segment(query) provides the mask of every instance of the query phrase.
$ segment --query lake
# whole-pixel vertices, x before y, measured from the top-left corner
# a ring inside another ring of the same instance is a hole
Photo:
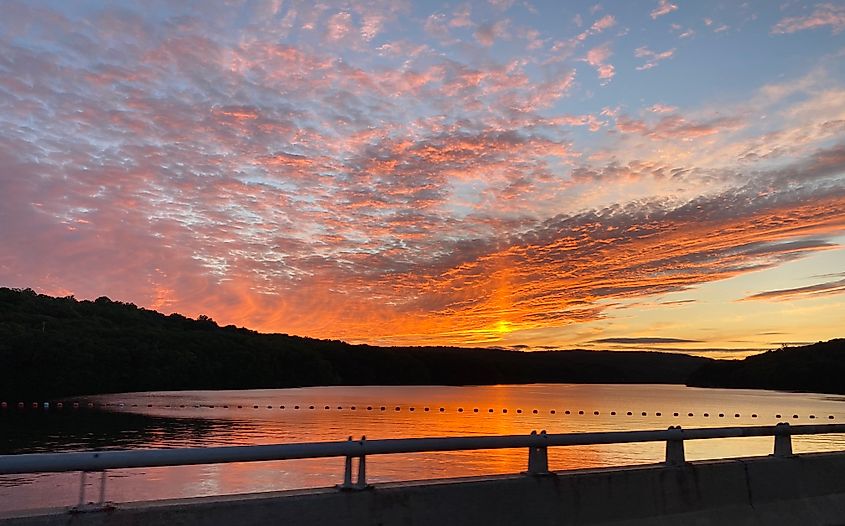
[[[455,387],[432,386],[342,387],[224,391],[153,392],[95,396],[63,401],[64,408],[19,409],[11,407],[0,412],[0,454],[103,449],[135,449],[332,441],[365,435],[369,439],[419,437],[522,434],[541,429],[551,433],[668,428],[672,424],[688,428],[789,423],[840,423],[845,421],[845,396],[747,390],[705,389],[671,385],[605,385],[535,384]],[[342,481],[344,459],[324,459],[122,470],[109,471],[107,500],[117,502],[331,486]],[[522,472],[526,468],[526,450],[505,450],[370,456],[367,461],[368,481],[377,482]],[[78,473],[0,476],[0,511],[76,505],[80,477]],[[549,467],[554,470],[662,462],[664,443],[557,448],[549,449]],[[687,460],[770,454],[773,438],[741,438],[686,442]],[[845,434],[793,438],[795,452],[845,450]],[[89,497],[96,497],[95,476],[90,477]]]

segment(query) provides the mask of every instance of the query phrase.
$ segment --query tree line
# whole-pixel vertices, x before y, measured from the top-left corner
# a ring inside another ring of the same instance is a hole
[[[29,289],[0,288],[0,400],[33,400],[101,393],[169,390],[273,388],[330,385],[463,385],[541,383],[685,383],[698,386],[768,388],[845,393],[845,340],[834,340],[805,348],[780,350],[737,361],[723,361],[672,353],[569,350],[535,352],[452,347],[381,347],[279,334],[265,334],[231,325],[222,327],[206,315],[193,319],[176,313],[168,315],[102,296],[93,301],[46,296]]]
[[[597,383],[683,383],[692,371],[710,360],[683,355],[637,352],[600,352],[579,350],[536,352],[450,347],[382,347],[300,337],[283,334],[264,334],[230,325],[222,327],[206,315],[194,319],[178,314],[166,315],[102,296],[93,301],[46,296],[29,289],[0,288],[0,398],[10,400],[38,399],[100,393],[163,390],[273,388],[326,385],[450,385],[555,382]]]
[[[845,394],[845,339],[834,339],[829,341],[794,347],[786,347],[751,356],[741,360],[714,361],[703,365],[692,374],[688,380],[688,385],[700,387],[741,388],[799,391],[838,394]]]

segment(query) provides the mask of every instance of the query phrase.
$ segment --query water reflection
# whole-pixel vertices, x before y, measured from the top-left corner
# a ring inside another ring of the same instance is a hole
[[[227,443],[230,436],[250,432],[238,431],[238,427],[253,426],[249,423],[226,419],[209,419],[197,417],[177,418],[127,412],[116,412],[86,409],[45,411],[40,410],[6,410],[2,416],[3,425],[0,434],[0,454],[34,453],[59,451],[125,449],[160,447],[187,447],[210,442]]]
[[[551,433],[645,429],[664,429],[671,425],[694,427],[773,424],[783,419],[802,424],[845,420],[845,403],[841,397],[740,390],[691,389],[679,386],[565,385],[525,385],[517,386],[445,387],[345,387],[272,390],[145,393],[93,397],[90,401],[108,410],[8,411],[0,417],[0,452],[11,453],[88,449],[145,448],[259,444],[337,440],[366,435],[368,439],[437,436],[526,434],[543,428]],[[326,486],[341,481],[343,459],[323,459],[117,471],[110,474],[108,498],[114,501],[138,500]],[[501,450],[378,456],[367,460],[369,481],[405,480],[520,472],[526,468],[526,451]],[[0,477],[0,510],[72,504],[78,492],[78,474],[50,474],[24,477]],[[548,454],[552,470],[658,462],[663,459],[663,443],[552,448]],[[686,446],[688,460],[769,454],[772,447],[772,438],[690,441]],[[838,435],[795,438],[795,451],[845,449],[845,437]]]

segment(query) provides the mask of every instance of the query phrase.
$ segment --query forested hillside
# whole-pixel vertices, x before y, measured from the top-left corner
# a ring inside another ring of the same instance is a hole
[[[692,371],[711,360],[683,355],[642,352],[555,351],[540,352],[434,347],[378,347],[276,334],[264,334],[232,326],[220,327],[205,315],[193,320],[178,314],[167,315],[103,297],[93,301],[78,301],[72,297],[56,298],[25,290],[0,288],[0,399],[22,400],[98,393],[161,390],[263,388],[323,385],[478,384],[555,382],[606,383],[684,383]]]
[[[845,339],[835,339],[825,342],[820,342],[811,345],[775,350],[736,361],[714,361],[704,365],[689,377],[688,385],[704,387],[748,388],[845,394]]]

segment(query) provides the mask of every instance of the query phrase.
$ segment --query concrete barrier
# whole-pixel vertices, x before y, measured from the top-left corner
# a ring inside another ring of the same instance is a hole
[[[511,475],[400,483],[378,484],[365,491],[322,489],[119,504],[114,510],[72,514],[65,510],[41,510],[15,516],[0,516],[1,526],[112,525],[186,526],[220,524],[236,526],[274,524],[316,526],[353,525],[381,526],[516,525],[680,525],[820,525],[845,524],[845,453],[816,453],[784,458],[764,457],[692,462],[677,466],[653,465],[634,467],[566,471],[543,476]]]

